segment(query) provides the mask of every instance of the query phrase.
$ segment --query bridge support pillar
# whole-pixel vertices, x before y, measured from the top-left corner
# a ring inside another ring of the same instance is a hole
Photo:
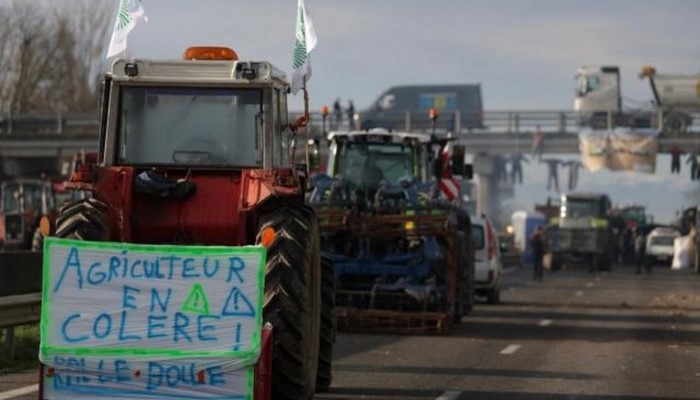
[[[512,198],[513,194],[513,186],[511,182],[503,180],[501,175],[505,172],[500,164],[504,162],[501,156],[484,153],[480,153],[474,156],[473,163],[474,171],[477,175],[476,206],[477,215],[486,214],[494,223],[498,224],[501,210],[500,204],[507,198]]]
[[[473,165],[474,171],[477,175],[476,206],[476,211],[479,216],[483,214],[490,215],[491,213],[491,206],[495,183],[494,178],[497,172],[496,167],[496,163],[493,157],[485,153],[480,153],[474,156]]]

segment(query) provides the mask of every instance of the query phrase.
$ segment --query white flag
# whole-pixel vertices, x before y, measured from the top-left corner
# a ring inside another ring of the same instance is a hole
[[[317,38],[312,21],[305,7],[303,0],[298,0],[298,8],[296,24],[296,31],[295,35],[296,39],[293,55],[293,71],[291,89],[295,95],[303,86],[304,78],[308,81],[311,76],[310,54],[317,44]]]
[[[140,0],[120,0],[119,6],[116,19],[107,54],[107,58],[115,56],[126,50],[127,46],[127,36],[134,28],[141,18],[147,23],[147,17]]]

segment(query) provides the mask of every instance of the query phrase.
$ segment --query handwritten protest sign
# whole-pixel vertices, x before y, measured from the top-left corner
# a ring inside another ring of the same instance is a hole
[[[252,394],[252,367],[260,354],[265,253],[264,247],[161,246],[79,241],[47,238],[44,256],[40,359],[50,369],[44,389],[56,398],[91,398],[103,397],[155,398],[250,398]]]

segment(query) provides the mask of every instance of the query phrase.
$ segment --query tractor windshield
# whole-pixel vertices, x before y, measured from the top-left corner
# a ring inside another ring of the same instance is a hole
[[[601,216],[599,201],[592,199],[584,199],[566,198],[562,206],[562,216],[570,218],[596,218]]]
[[[123,165],[159,165],[256,167],[262,165],[262,91],[257,89],[215,88],[128,87],[122,87],[119,117],[119,163]]]
[[[2,212],[8,213],[12,212],[16,212],[20,210],[20,192],[18,184],[13,184],[9,183],[2,186]]]
[[[644,225],[646,222],[645,210],[641,207],[629,207],[623,208],[620,212],[620,216],[626,221],[632,221],[638,224]]]
[[[2,211],[6,213],[15,212],[24,212],[28,211],[39,212],[43,212],[43,186],[39,184],[25,183],[6,183],[2,189]]]
[[[341,175],[349,182],[361,187],[375,187],[380,181],[385,180],[392,184],[397,182],[401,179],[413,179],[416,175],[414,157],[414,148],[403,144],[382,144],[348,143],[344,146],[341,145],[337,160],[335,175]]]

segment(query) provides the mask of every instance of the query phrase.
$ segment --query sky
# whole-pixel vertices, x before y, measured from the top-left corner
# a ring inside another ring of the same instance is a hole
[[[624,104],[629,107],[649,106],[652,96],[648,82],[636,77],[643,65],[654,65],[660,73],[700,73],[700,22],[700,1],[660,0],[579,0],[305,0],[318,35],[318,45],[311,55],[313,74],[309,82],[310,106],[315,111],[339,97],[344,105],[351,98],[359,111],[366,108],[388,87],[401,84],[458,83],[481,83],[484,110],[569,110],[573,108],[575,71],[581,65],[615,65],[620,66]],[[193,45],[221,45],[235,48],[241,59],[268,60],[291,75],[291,65],[297,0],[187,0],[142,0],[149,22],[138,25],[128,38],[130,56],[147,58],[179,58],[186,47]],[[700,185],[689,180],[686,167],[680,176],[669,175],[669,158],[659,156],[656,175],[601,172],[582,174],[579,189],[587,191],[608,191],[616,204],[647,203],[658,221],[670,221],[678,210],[690,204],[688,193]],[[534,202],[546,201],[546,172],[543,166],[532,163],[525,166],[526,183],[516,188],[517,203],[528,210]],[[290,103],[293,110],[301,110],[302,100],[300,95]],[[119,0],[98,0],[116,9]],[[53,0],[53,4],[70,4],[72,0]],[[561,158],[577,158],[573,154]]]

